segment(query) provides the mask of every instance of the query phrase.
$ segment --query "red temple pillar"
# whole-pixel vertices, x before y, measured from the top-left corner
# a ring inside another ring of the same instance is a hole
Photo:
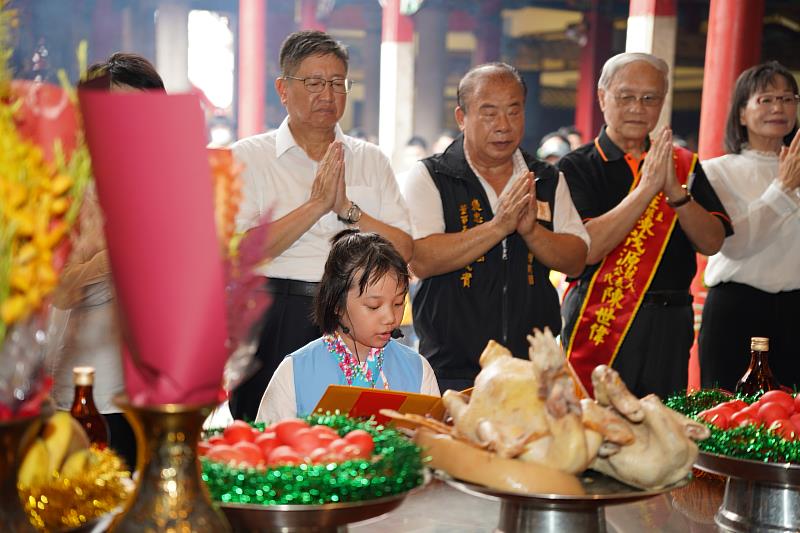
[[[701,109],[699,140],[699,155],[701,160],[709,159],[724,154],[723,141],[728,109],[735,80],[742,71],[758,62],[760,58],[764,0],[712,0],[710,4]],[[698,253],[698,264],[697,273],[691,284],[694,302],[696,334],[699,329],[701,316],[708,289],[702,281],[708,258]],[[689,389],[700,388],[700,367],[696,341],[692,348],[689,366]]]
[[[324,24],[317,19],[317,14],[318,0],[300,0],[300,8],[298,30],[314,30],[325,31],[326,29]]]
[[[576,94],[575,125],[580,132],[584,142],[591,140],[598,132],[604,121],[597,99],[597,84],[603,64],[610,57],[613,26],[612,21],[604,14],[600,12],[598,0],[593,0],[591,11],[584,14],[585,24],[588,30],[587,41],[581,50],[579,70],[579,77]]]
[[[239,0],[239,32],[238,97],[238,137],[241,138],[262,132],[264,127],[265,109],[266,29],[266,0]]]
[[[699,153],[701,160],[718,156],[724,153],[723,144],[724,130],[733,87],[737,78],[742,71],[759,62],[761,54],[762,23],[764,12],[764,0],[711,0],[709,14],[702,97],[699,137]]]

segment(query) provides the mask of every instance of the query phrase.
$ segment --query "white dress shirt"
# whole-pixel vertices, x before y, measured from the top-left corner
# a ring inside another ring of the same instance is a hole
[[[412,238],[420,239],[433,234],[446,232],[441,195],[423,162],[417,162],[404,177],[402,192],[411,213]],[[580,237],[589,248],[590,238],[575,208],[563,175],[560,172],[555,197],[555,212],[553,222],[554,232],[571,234]],[[519,149],[513,155],[513,173],[501,194],[513,186],[515,182],[528,172],[528,168]],[[470,163],[470,168],[474,172],[486,193],[493,213],[497,210],[499,203],[499,196],[491,186]]]
[[[260,422],[272,423],[297,416],[297,410],[292,357],[286,357],[280,364],[272,377],[262,398],[255,421]],[[441,396],[434,372],[428,361],[420,355],[422,366],[422,376],[420,394],[435,396]]]
[[[705,273],[705,284],[711,286],[730,281],[745,284],[769,293],[800,289],[800,198],[797,190],[786,193],[777,182],[779,160],[777,155],[744,149],[741,154],[728,154],[702,163],[707,177],[730,216],[735,234],[725,239],[721,251],[709,258]]]
[[[289,128],[287,117],[277,130],[240,140],[232,148],[238,161],[244,164],[242,200],[236,222],[237,230],[241,232],[254,227],[262,216],[270,212],[272,220],[277,220],[308,201],[318,166],[295,141]],[[410,225],[406,206],[398,188],[388,159],[376,145],[343,134],[341,128],[336,125],[336,139],[344,143],[345,177],[348,198],[359,206],[363,212],[387,224],[409,233]],[[268,261],[259,269],[259,273],[274,278],[283,278],[313,282],[320,282],[331,245],[329,239],[348,226],[338,220],[336,214],[329,212],[279,256]]]

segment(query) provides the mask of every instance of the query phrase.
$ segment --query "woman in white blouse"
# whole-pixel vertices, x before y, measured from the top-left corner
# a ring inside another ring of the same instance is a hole
[[[726,127],[725,143],[728,154],[702,163],[708,178],[732,219],[735,234],[727,238],[720,252],[710,258],[704,275],[709,291],[703,313],[699,341],[702,383],[704,387],[718,386],[731,390],[749,365],[749,337],[760,336],[770,338],[770,365],[779,382],[789,386],[800,384],[800,323],[797,318],[800,306],[800,136],[797,132],[798,86],[792,74],[778,62],[772,61],[748,69],[737,79]]]

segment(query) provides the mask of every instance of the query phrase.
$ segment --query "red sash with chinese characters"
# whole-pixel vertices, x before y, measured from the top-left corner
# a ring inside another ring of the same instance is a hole
[[[591,279],[587,293],[567,347],[567,355],[572,366],[586,389],[592,394],[591,374],[595,367],[602,364],[611,365],[630,327],[654,276],[677,220],[676,212],[667,206],[663,193],[659,193],[653,199],[625,239],[606,256]],[[673,151],[677,178],[681,184],[686,184],[689,175],[694,171],[697,155],[685,149],[675,147]],[[638,184],[641,174],[636,170],[631,190]]]

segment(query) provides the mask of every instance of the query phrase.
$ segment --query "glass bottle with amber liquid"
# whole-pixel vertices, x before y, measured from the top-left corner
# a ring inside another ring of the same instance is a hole
[[[107,422],[94,403],[93,392],[93,386],[95,370],[93,367],[73,367],[73,380],[75,387],[74,400],[70,411],[72,416],[79,422],[86,432],[91,442],[102,449],[107,447],[109,442],[109,430]]]
[[[751,357],[749,367],[736,385],[736,393],[751,395],[761,391],[766,391],[783,388],[773,374],[768,363],[769,339],[764,337],[751,337]]]

